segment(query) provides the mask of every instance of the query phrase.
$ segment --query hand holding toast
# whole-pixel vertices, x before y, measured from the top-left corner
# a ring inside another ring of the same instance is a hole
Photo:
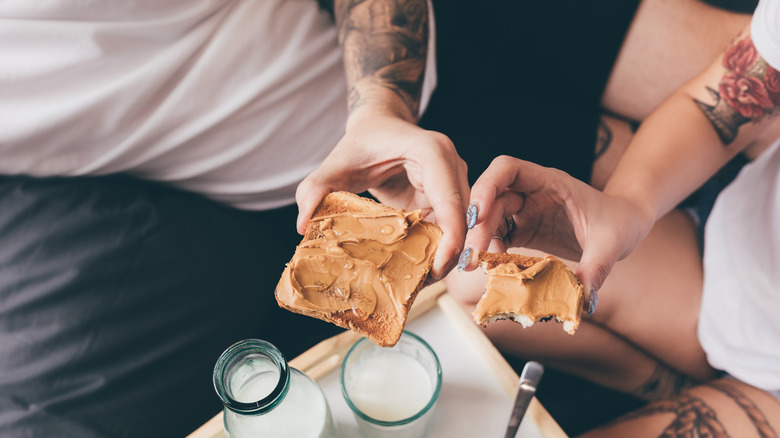
[[[626,199],[605,194],[557,169],[548,168],[507,156],[502,156],[495,159],[472,187],[470,209],[478,212],[476,219],[469,222],[473,227],[467,234],[465,255],[458,268],[472,270],[477,266],[476,255],[488,249],[491,241],[500,240],[503,247],[521,247],[534,248],[572,260],[581,260],[575,273],[587,290],[598,290],[616,261],[628,255],[649,231],[653,223],[639,208]],[[515,228],[508,233],[506,218],[511,218]]]
[[[326,194],[337,191],[363,192],[367,190],[384,204],[408,210],[422,209],[426,219],[435,221],[444,233],[433,267],[433,277],[440,278],[453,267],[461,250],[466,229],[464,217],[469,193],[465,162],[458,155],[452,143],[445,135],[424,129],[387,111],[362,106],[350,118],[345,135],[322,165],[305,179],[299,186],[296,195],[299,207],[298,232],[303,233],[314,210]]]
[[[349,192],[334,192],[326,195],[313,214],[303,238],[292,259],[287,265],[274,293],[280,306],[291,311],[321,319],[362,334],[380,346],[393,346],[401,337],[409,311],[428,276],[442,233],[436,225],[422,220],[421,210],[411,211],[395,209]]]

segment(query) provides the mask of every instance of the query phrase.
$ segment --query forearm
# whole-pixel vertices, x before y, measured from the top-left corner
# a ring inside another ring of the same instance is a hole
[[[741,150],[742,145],[722,145],[709,122],[686,92],[678,92],[665,101],[641,126],[605,187],[604,192],[630,199],[640,207],[649,221],[654,221],[666,214],[700,186]]]
[[[605,188],[605,192],[634,200],[649,218],[656,219],[666,213],[702,184],[738,153],[746,148],[776,117],[780,94],[773,91],[777,72],[767,65],[756,53],[748,34],[737,37],[713,65],[671,96],[645,120]]]
[[[428,6],[426,0],[335,0],[334,15],[339,32],[339,40],[343,48],[345,69],[349,93],[348,98],[349,111],[352,115],[361,108],[367,107],[383,111],[388,111],[410,122],[417,120],[428,47]]]

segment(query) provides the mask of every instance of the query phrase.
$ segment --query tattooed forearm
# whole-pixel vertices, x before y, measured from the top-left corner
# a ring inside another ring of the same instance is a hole
[[[780,101],[780,73],[765,62],[758,54],[749,36],[732,44],[724,55],[723,66],[726,70],[719,83],[718,90],[706,87],[714,102],[710,104],[694,99],[695,102],[712,124],[724,145],[730,145],[737,136],[739,127],[748,122],[759,121],[765,117],[776,114]]]
[[[694,99],[695,102],[709,120],[715,129],[721,141],[724,145],[728,145],[732,143],[737,135],[738,128],[749,121],[749,120],[736,111],[722,100],[717,90],[707,87],[710,94],[715,99],[715,104],[709,105],[701,101]]]
[[[418,109],[426,62],[428,39],[428,13],[426,0],[335,0],[335,17],[339,32],[339,40],[343,47],[349,94],[349,106],[350,112],[366,102],[368,88],[378,86],[391,91],[400,98],[412,117],[416,117]]]

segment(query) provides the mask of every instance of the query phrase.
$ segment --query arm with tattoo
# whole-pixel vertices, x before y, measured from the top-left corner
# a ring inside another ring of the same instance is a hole
[[[454,265],[462,248],[465,231],[465,209],[469,190],[465,163],[458,155],[452,142],[443,134],[425,130],[416,125],[428,50],[428,4],[426,0],[334,0],[333,12],[343,53],[348,94],[347,98],[349,111],[344,135],[323,164],[301,183],[296,194],[299,208],[298,230],[303,233],[309,218],[323,196],[331,191],[344,190],[359,193],[368,190],[383,203],[408,210],[420,209],[442,228],[444,236],[438,248],[432,271],[434,277],[440,278]]]
[[[740,126],[752,121],[757,122],[776,114],[780,101],[780,73],[769,65],[761,58],[753,44],[751,38],[748,36],[738,40],[727,49],[722,62],[724,72],[716,90],[708,85],[707,89],[714,103],[707,103],[694,98],[696,103],[712,124],[724,145],[730,144],[735,140]]]
[[[343,48],[349,95],[350,114],[365,103],[387,104],[389,91],[403,104],[397,109],[407,120],[415,121],[418,113],[428,45],[428,13],[426,0],[336,0],[334,14],[339,31],[339,40]]]
[[[502,216],[512,212],[518,225],[509,242],[514,246],[536,248],[580,261],[575,274],[589,290],[598,290],[617,260],[627,256],[650,231],[657,220],[671,210],[710,178],[736,155],[745,149],[776,121],[780,99],[780,76],[758,54],[749,37],[749,29],[745,29],[744,34],[733,41],[712,65],[672,94],[643,121],[601,193],[552,171],[503,157],[494,162],[471,188],[471,201],[479,204],[481,210],[493,208]],[[477,250],[485,249],[495,229],[486,218],[469,232],[465,245]],[[473,269],[476,265],[472,259],[468,266]]]
[[[658,218],[673,208],[686,196],[702,184],[737,154],[746,148],[771,124],[775,122],[780,102],[780,74],[762,59],[756,50],[747,30],[734,39],[719,58],[707,69],[689,82],[660,105],[642,125],[605,189],[609,193],[645,200],[643,207],[652,218]]]

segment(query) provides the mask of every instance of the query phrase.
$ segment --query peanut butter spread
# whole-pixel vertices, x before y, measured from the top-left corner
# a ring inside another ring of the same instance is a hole
[[[547,256],[528,268],[523,270],[514,263],[502,263],[487,271],[488,275],[486,290],[473,313],[475,321],[483,325],[498,319],[512,319],[528,327],[538,320],[551,317],[563,322],[565,331],[573,334],[579,323],[584,303],[583,287],[568,267],[561,261],[551,256]]]
[[[291,287],[277,292],[285,296],[278,297],[298,309],[331,314],[350,310],[358,320],[366,320],[372,315],[376,318],[399,318],[405,320],[408,309],[406,305],[428,271],[434,249],[430,225],[421,221],[421,211],[407,212],[399,211],[376,214],[364,213],[325,216],[312,219],[310,226],[318,230],[317,237],[303,242],[298,247],[284,275],[290,275]]]

